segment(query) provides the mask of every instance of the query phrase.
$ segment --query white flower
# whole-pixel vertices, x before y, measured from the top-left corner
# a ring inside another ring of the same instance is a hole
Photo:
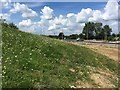
[[[32,52],[34,51],[36,50],[32,50]]]
[[[16,60],[17,62],[19,61],[17,60]]]
[[[17,58],[17,55],[15,55],[15,58]]]
[[[4,61],[7,62],[7,60]]]
[[[29,54],[32,55],[32,53]]]
[[[3,74],[7,74],[6,73],[3,69]]]
[[[4,69],[6,69],[6,66],[3,66]]]
[[[46,56],[46,54],[43,55]]]
[[[22,52],[19,53],[22,54]]]

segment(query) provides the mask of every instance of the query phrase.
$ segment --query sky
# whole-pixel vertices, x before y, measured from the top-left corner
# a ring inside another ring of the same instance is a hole
[[[52,34],[58,35],[60,31],[61,32],[64,32],[65,35],[76,34],[80,34],[82,31],[85,24],[85,23],[90,22],[100,22],[104,24],[102,25],[109,25],[112,29],[113,32],[111,33],[118,33],[118,4],[116,0],[110,0],[107,2],[11,2],[8,0],[1,0],[2,4],[0,4],[0,8],[2,9],[2,12],[0,12],[0,16],[1,16],[5,19],[10,23],[11,22],[15,23],[19,28],[21,30],[27,32],[35,33],[35,34],[54,35]]]

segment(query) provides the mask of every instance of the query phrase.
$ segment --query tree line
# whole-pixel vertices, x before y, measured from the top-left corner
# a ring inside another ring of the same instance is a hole
[[[114,34],[116,33],[111,34],[112,30],[112,28],[108,25],[104,25],[104,27],[102,23],[101,23],[87,22],[89,23],[85,23],[85,25],[83,29],[82,33],[78,34],[74,34],[67,36],[65,36],[63,32],[60,32],[58,36],[59,39],[62,39],[64,35],[64,38],[71,39],[75,39],[79,38],[89,40],[94,40],[92,39],[100,40],[104,40],[115,41],[116,36],[117,37],[120,37],[120,34]]]
[[[89,23],[85,23],[85,25],[81,34],[80,35],[81,38],[90,39],[99,39],[99,40],[103,39],[104,40],[105,39],[106,40],[110,37],[108,36],[112,36],[111,35],[112,30],[109,25],[107,25],[103,26],[102,23],[101,23],[87,22]]]
[[[1,23],[1,25],[3,29],[6,28],[14,29],[18,30],[19,28],[13,23]]]

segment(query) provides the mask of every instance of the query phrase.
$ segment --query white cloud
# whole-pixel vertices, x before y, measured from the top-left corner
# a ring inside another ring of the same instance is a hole
[[[102,21],[102,12],[99,10],[93,10],[93,14],[92,17],[91,17],[87,20],[93,22],[98,22]]]
[[[67,21],[67,26],[71,26],[76,23],[76,17],[77,15],[73,13],[68,13],[67,15],[67,19],[68,23]]]
[[[66,27],[67,23],[67,19],[62,15],[59,15],[59,17],[55,17],[55,18],[49,21],[49,26],[48,30],[56,30],[61,29],[65,27]]]
[[[24,13],[23,12],[22,17],[32,17],[37,16],[37,13],[34,11],[30,9],[30,12],[26,13]]]
[[[11,0],[0,0],[0,8],[9,8],[11,6],[9,6],[11,2]]]
[[[30,20],[32,19],[28,19],[26,20],[22,20],[22,21],[18,23],[19,27],[22,31],[33,33],[35,33],[37,28],[38,28],[38,22],[34,22]]]
[[[54,23],[51,27],[50,25],[48,29],[50,32],[50,30],[54,30],[58,28],[57,27]]]
[[[51,7],[46,6],[41,10],[42,12],[40,13],[44,14],[40,17],[43,19],[45,19],[49,20],[53,18],[53,9],[49,8]]]
[[[118,4],[117,0],[109,0],[104,9],[103,19],[105,20],[109,20],[118,19]]]
[[[88,8],[87,9],[83,9],[77,14],[76,21],[77,22],[81,23],[82,22],[87,22],[89,17],[91,17],[93,12],[92,13],[92,9]]]
[[[19,26],[30,26],[34,23],[29,19],[25,20],[21,20],[23,21],[19,22]]]
[[[9,10],[11,11],[9,12],[14,13],[21,12],[22,13],[22,17],[33,17],[38,15],[36,12],[31,9],[26,6],[28,5],[18,3],[14,3],[14,8]]]
[[[36,32],[36,26],[35,25],[31,25],[31,26],[28,27],[30,28],[26,27],[20,27],[21,30],[25,32],[34,33]]]
[[[10,14],[4,13],[5,14],[0,14],[0,18],[2,15],[2,18],[7,20],[8,22],[10,19]]]

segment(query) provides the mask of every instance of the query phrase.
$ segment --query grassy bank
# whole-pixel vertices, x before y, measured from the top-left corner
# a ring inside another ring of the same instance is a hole
[[[33,87],[33,88],[54,87],[58,88],[62,87],[66,87],[65,88],[74,86],[75,87],[84,87],[84,83],[85,85],[86,83],[90,85],[90,87],[102,87],[104,86],[98,84],[90,75],[97,74],[95,73],[100,74],[100,70],[107,73],[107,71],[110,75],[111,76],[104,75],[105,79],[109,80],[112,85],[110,86],[112,87],[116,87],[117,85],[117,74],[116,76],[117,70],[117,62],[106,57],[96,53],[84,47],[66,43],[62,41],[48,38],[46,37],[41,36],[23,32],[21,31],[3,27],[2,34],[3,43],[2,52],[3,80],[3,87],[13,88],[17,87],[22,88],[28,88]]]

